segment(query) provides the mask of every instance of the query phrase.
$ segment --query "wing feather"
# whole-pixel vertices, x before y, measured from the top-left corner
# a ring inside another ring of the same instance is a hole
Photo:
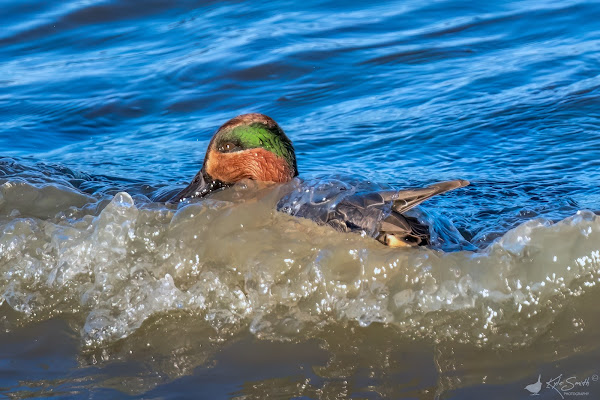
[[[424,188],[416,189],[401,190],[397,192],[397,197],[393,202],[392,209],[399,213],[405,212],[434,196],[442,193],[469,185],[469,181],[463,180],[454,180],[450,181],[440,182]]]

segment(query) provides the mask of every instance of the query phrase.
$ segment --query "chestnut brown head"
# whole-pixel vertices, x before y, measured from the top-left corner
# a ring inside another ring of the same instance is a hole
[[[284,183],[289,181],[298,175],[295,153],[291,142],[276,122],[263,114],[254,113],[241,115],[230,120],[219,128],[213,137],[208,147],[202,168],[188,187],[176,196],[175,200],[180,201],[187,198],[202,197],[214,191],[231,185],[243,179],[250,179],[259,181]]]

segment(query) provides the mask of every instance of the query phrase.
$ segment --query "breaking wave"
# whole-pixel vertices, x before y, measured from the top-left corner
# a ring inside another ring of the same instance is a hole
[[[557,223],[544,219],[533,219],[514,228],[481,250],[448,252],[426,248],[393,250],[358,234],[340,234],[331,229],[275,211],[278,198],[277,190],[263,190],[244,183],[213,198],[185,204],[167,205],[122,192],[113,196],[84,194],[66,185],[6,180],[0,188],[0,301],[23,315],[25,324],[68,313],[78,319],[82,342],[93,347],[133,335],[149,317],[183,312],[187,318],[205,321],[218,335],[249,330],[254,336],[279,340],[309,338],[326,326],[353,323],[365,326],[375,323],[385,324],[407,338],[460,342],[479,346],[506,347],[526,345],[547,330],[560,310],[600,281],[600,218],[590,211],[581,211]]]

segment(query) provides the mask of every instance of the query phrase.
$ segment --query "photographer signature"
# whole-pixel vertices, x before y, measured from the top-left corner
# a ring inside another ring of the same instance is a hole
[[[577,376],[571,376],[563,380],[563,374],[561,374],[556,377],[551,379],[546,382],[546,387],[555,390],[564,400],[564,395],[578,394],[579,396],[584,395],[589,395],[589,392],[573,391],[575,389],[580,389],[589,388],[592,382],[597,382],[599,378],[598,375],[589,376],[582,380],[578,380]]]

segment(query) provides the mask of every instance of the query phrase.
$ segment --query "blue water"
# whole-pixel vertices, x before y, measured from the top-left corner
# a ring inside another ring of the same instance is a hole
[[[10,181],[67,186],[100,199],[124,191],[150,200],[163,191],[184,186],[200,168],[209,139],[220,125],[240,113],[261,112],[276,120],[294,143],[301,177],[354,173],[373,181],[407,188],[457,178],[471,180],[471,186],[428,201],[424,208],[453,222],[463,236],[481,250],[513,228],[540,216],[556,222],[583,210],[600,211],[600,1],[408,2],[331,2],[143,1],[67,1],[61,2],[4,0],[0,18],[0,178]],[[353,393],[358,396],[387,397],[383,391],[369,393],[363,381]],[[26,379],[27,373],[13,370],[16,381]],[[213,393],[235,393],[224,384]],[[169,398],[159,388],[149,396]],[[424,377],[434,373],[429,365],[422,369]],[[428,398],[432,391],[412,395]],[[0,383],[14,392],[17,386]],[[234,382],[243,381],[238,370]]]
[[[4,156],[25,157],[34,162],[53,163],[125,186],[137,181],[153,185],[187,182],[200,167],[206,145],[218,126],[233,116],[247,112],[263,112],[278,121],[296,145],[300,174],[329,173],[358,173],[378,182],[409,186],[458,177],[473,181],[472,189],[455,197],[435,201],[461,204],[459,218],[474,237],[491,225],[506,227],[506,221],[522,213],[564,217],[579,209],[600,209],[598,104],[600,31],[597,24],[600,9],[597,2],[513,2],[477,6],[460,2],[363,4],[305,3],[301,8],[285,1],[258,5],[250,3],[145,2],[143,7],[134,2],[7,3],[0,21],[4,27],[0,41],[0,93],[1,151]]]

